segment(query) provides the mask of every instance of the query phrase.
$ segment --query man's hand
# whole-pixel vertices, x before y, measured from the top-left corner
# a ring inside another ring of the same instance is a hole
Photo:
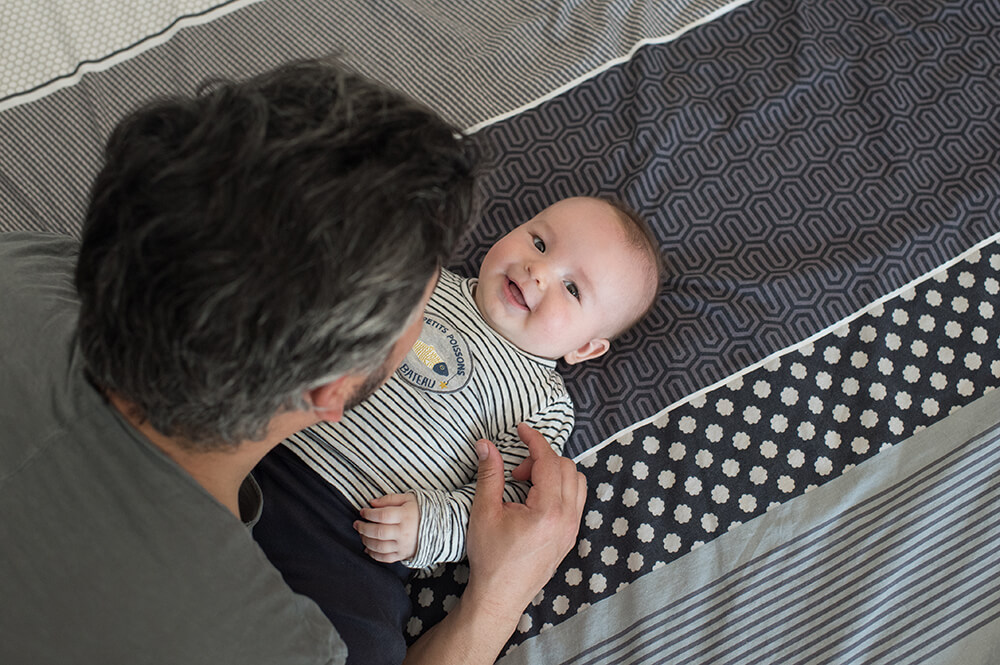
[[[414,494],[390,494],[371,500],[371,507],[362,509],[361,514],[365,521],[359,520],[354,522],[354,528],[361,536],[368,555],[379,562],[392,563],[412,558],[416,551],[419,521],[419,508]]]
[[[556,568],[575,543],[585,502],[586,482],[571,460],[558,456],[540,434],[522,423],[517,432],[529,449],[529,457],[517,471],[533,482],[524,504],[503,502],[504,468],[502,458],[494,445],[482,439],[476,445],[480,458],[476,493],[471,511],[468,538],[469,582],[459,602],[444,619],[409,647],[404,665],[491,665],[514,630],[524,609],[552,576]]]
[[[556,454],[541,434],[523,423],[518,428],[518,434],[529,449],[529,457],[513,472],[516,478],[531,480],[532,484],[524,504],[504,502],[502,496],[504,480],[502,459],[493,444],[486,441],[476,442],[480,458],[477,489],[471,513],[468,541],[470,581],[462,602],[468,602],[470,595],[502,612],[518,616],[554,573],[558,565],[576,542],[586,495],[586,480],[572,461]]]

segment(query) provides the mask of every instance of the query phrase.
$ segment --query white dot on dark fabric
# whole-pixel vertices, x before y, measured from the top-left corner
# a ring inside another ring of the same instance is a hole
[[[715,514],[707,513],[702,516],[701,523],[703,530],[710,533],[714,532],[718,529],[719,523],[718,517]]]
[[[682,542],[679,536],[675,534],[669,534],[663,538],[663,549],[669,552],[674,553],[680,550]]]
[[[642,542],[648,543],[651,542],[655,534],[655,530],[647,523],[642,523],[636,531],[637,538]]]
[[[568,598],[564,595],[558,595],[553,601],[553,611],[558,615],[562,616],[569,610],[570,602]]]
[[[718,504],[724,504],[728,502],[730,496],[730,492],[728,488],[722,485],[716,485],[711,492],[711,497],[714,502]]]
[[[703,485],[701,479],[694,477],[690,477],[685,481],[684,488],[688,495],[695,496],[699,495],[701,493]]]
[[[642,569],[644,561],[643,555],[638,553],[633,553],[629,555],[627,561],[627,565],[630,571],[636,572]]]

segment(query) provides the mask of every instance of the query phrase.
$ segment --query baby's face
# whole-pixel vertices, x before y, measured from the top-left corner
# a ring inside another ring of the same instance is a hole
[[[618,212],[601,200],[572,197],[555,203],[499,240],[489,251],[481,266],[475,300],[482,315],[494,329],[522,350],[548,358],[563,358],[572,364],[601,354],[608,349],[607,339],[643,307],[647,272],[640,252],[627,244]]]

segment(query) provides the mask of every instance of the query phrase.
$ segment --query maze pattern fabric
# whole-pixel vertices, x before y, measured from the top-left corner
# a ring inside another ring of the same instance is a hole
[[[838,476],[1000,386],[1000,245],[993,243],[890,299],[872,305],[854,319],[715,388],[699,394],[581,460],[591,487],[579,542],[548,585],[527,610],[511,643],[516,644],[562,621],[703,544],[781,504]],[[415,616],[409,627],[413,636],[436,622],[457,599],[469,570],[461,564],[437,569],[437,576],[412,582]]]
[[[566,450],[577,455],[668,405],[828,326],[1000,230],[1000,7],[997,3],[924,1],[883,5],[862,0],[751,2],[669,43],[645,46],[628,61],[537,107],[484,129],[478,134],[496,158],[484,185],[488,197],[484,218],[460,256],[468,257],[458,271],[472,274],[492,240],[558,198],[582,192],[620,195],[649,217],[664,248],[670,269],[664,294],[649,318],[600,360],[562,369],[578,409],[577,427]]]

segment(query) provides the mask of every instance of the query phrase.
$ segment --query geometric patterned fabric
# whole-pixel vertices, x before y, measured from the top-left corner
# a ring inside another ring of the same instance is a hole
[[[526,613],[511,642],[518,643],[776,505],[826,482],[1000,384],[996,327],[999,250],[993,245],[880,305],[872,303],[1000,232],[1000,3],[979,1],[870,3],[859,0],[755,0],[665,43],[645,45],[629,58],[551,99],[478,130],[477,136],[494,158],[484,181],[484,219],[459,253],[458,271],[471,276],[496,238],[556,199],[579,193],[619,195],[650,218],[672,269],[664,293],[650,317],[599,360],[562,369],[577,406],[577,427],[566,452],[576,456],[606,440],[609,445],[581,462],[591,486],[579,544]],[[352,65],[436,105],[451,118],[473,124],[518,107],[622,55],[640,38],[671,35],[724,6],[721,0],[557,3],[461,1],[460,6],[489,5],[489,12],[457,11],[455,3],[263,0],[215,3],[221,17],[181,29],[165,43],[113,55],[121,61],[37,100],[6,107],[0,116],[0,227],[78,232],[80,212],[104,139],[115,121],[139,100],[168,91],[190,92],[205,76],[245,76],[292,57],[321,55],[341,46]],[[468,568],[457,564],[413,584],[414,635],[429,627],[457,597]],[[563,61],[560,40],[590,55],[587,62]],[[380,37],[385,31],[408,35],[391,54]],[[489,33],[493,12],[509,14],[504,30]],[[601,49],[605,35],[626,35],[607,56]],[[660,32],[632,22],[652,14]],[[833,331],[798,347],[799,342],[832,326]]]
[[[630,582],[776,506],[849,471],[860,463],[1000,386],[1000,244],[990,244],[896,296],[871,307],[851,321],[712,390],[696,396],[581,460],[590,488],[578,545],[525,614],[511,642],[516,644],[607,596]],[[414,633],[434,623],[457,597],[469,570],[462,564],[436,570],[438,576],[411,582],[415,616],[409,628]]]
[[[577,193],[618,194],[650,218],[671,268],[665,292],[649,318],[600,359],[562,369],[579,414],[568,452],[577,455],[659,410],[839,321],[1000,230],[1000,6],[996,3],[923,1],[884,6],[859,0],[748,3],[667,43],[643,46],[632,58],[538,106],[485,128],[477,134],[495,157],[485,182],[486,210],[466,248],[458,272],[473,275],[491,241],[554,200]]]

